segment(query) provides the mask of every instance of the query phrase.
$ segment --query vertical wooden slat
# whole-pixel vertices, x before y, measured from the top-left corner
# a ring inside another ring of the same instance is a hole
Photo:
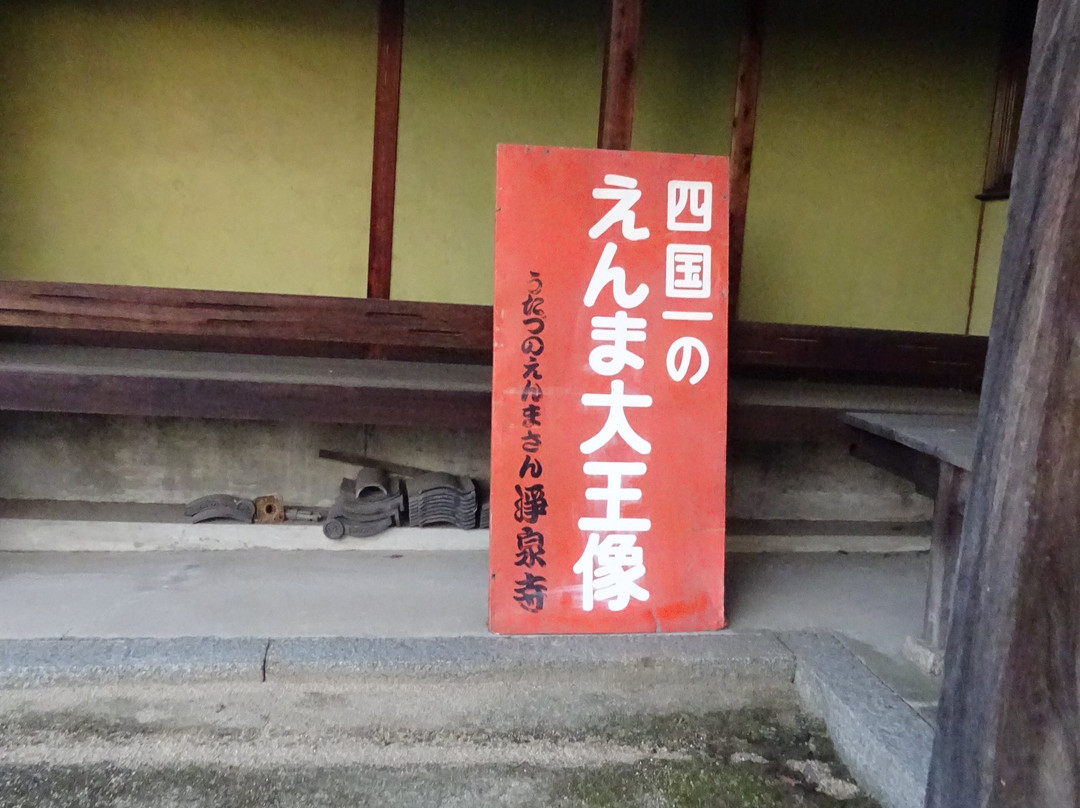
[[[730,157],[731,181],[730,197],[729,264],[729,311],[733,319],[737,317],[738,294],[740,285],[752,159],[761,71],[765,0],[746,0],[744,19],[739,47]]]
[[[984,200],[979,203],[980,207],[976,235],[972,265],[972,269],[967,308],[967,313],[964,334],[970,335],[974,308],[975,296],[978,280],[978,271],[982,246],[982,242],[985,220],[985,215],[987,202]]]
[[[638,60],[641,23],[641,0],[610,0],[610,17],[608,35],[605,51],[601,93],[598,138],[598,148],[607,149],[628,150],[631,145],[633,123],[636,69]]]
[[[1007,198],[1012,174],[1014,157],[1018,142],[1021,107],[1031,53],[1031,44],[1037,0],[1007,0],[999,49],[994,105],[991,121],[982,192],[979,197],[985,200]]]
[[[945,677],[926,805],[931,808],[1076,808],[1080,799],[1080,155],[1080,0],[1041,0],[1039,7],[1011,190],[1010,211],[992,323],[971,491],[963,522],[956,593],[945,661]]]
[[[400,90],[404,12],[404,0],[381,0],[379,10],[378,48],[375,105],[373,158],[371,195],[367,296],[373,298],[389,298],[390,294]]]

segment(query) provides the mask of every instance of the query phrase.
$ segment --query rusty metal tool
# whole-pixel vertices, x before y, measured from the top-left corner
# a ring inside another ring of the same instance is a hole
[[[256,515],[256,504],[252,500],[240,498],[225,494],[219,494],[201,497],[187,504],[184,513],[194,524],[211,520],[222,519],[246,523],[251,523]]]

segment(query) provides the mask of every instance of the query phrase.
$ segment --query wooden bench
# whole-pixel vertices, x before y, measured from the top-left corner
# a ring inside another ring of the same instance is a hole
[[[949,630],[956,579],[957,556],[975,449],[977,407],[968,413],[848,412],[842,419],[858,431],[853,449],[855,455],[912,479],[920,490],[934,498],[935,506],[931,542],[930,566],[922,637],[917,640],[931,669],[939,668]]]
[[[0,346],[0,410],[165,417],[214,418],[248,420],[303,420],[313,422],[409,425],[487,429],[490,422],[491,366],[383,360],[237,354],[203,352],[8,344]]]
[[[265,356],[248,354],[0,343],[0,410],[113,415],[264,420],[306,420],[311,422],[443,427],[488,430],[490,423],[491,365],[295,356]],[[973,405],[974,394],[951,390],[737,378],[730,381],[729,436],[734,441],[786,441],[836,439],[843,437],[840,415],[851,409],[882,411],[919,407],[936,412],[966,413]]]
[[[493,311],[491,306],[63,283],[0,281],[0,410],[365,423],[486,429],[489,422]],[[954,396],[957,391],[938,389],[916,394],[898,386],[978,389],[986,353],[986,339],[966,336],[733,321],[730,326],[728,364],[733,377],[728,431],[734,439],[813,439],[839,431],[838,414],[844,410],[898,408],[913,400]]]

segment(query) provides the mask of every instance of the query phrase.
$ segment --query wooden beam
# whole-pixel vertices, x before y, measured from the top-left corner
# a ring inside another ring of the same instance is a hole
[[[181,379],[150,375],[88,375],[73,371],[50,372],[10,371],[0,371],[0,410],[90,414],[331,423],[344,423],[484,430],[490,429],[490,393],[475,394],[378,386],[374,387],[220,379]]]
[[[112,347],[158,348],[275,355],[327,356],[461,362],[490,364],[492,352],[492,307],[369,299],[205,291],[144,287],[7,281],[0,283],[0,335],[10,341]]]
[[[215,353],[8,345],[0,347],[0,410],[124,415],[377,424],[487,429],[490,422],[490,371],[478,366],[340,359],[249,356]]]
[[[610,0],[610,20],[605,50],[601,94],[598,139],[598,148],[605,149],[628,150],[631,145],[633,124],[636,68],[638,60],[641,22],[641,0]]]
[[[1042,0],[1038,12],[1012,187],[1010,210],[992,325],[971,492],[963,523],[956,594],[945,662],[945,676],[926,804],[930,808],[975,808],[1025,806],[1072,808],[1080,804],[1080,481],[1080,13],[1080,0]]]
[[[944,649],[951,624],[952,605],[955,598],[956,565],[970,473],[943,461],[939,470],[939,479],[935,499],[927,588],[922,639],[924,646],[938,654]]]
[[[729,276],[729,309],[732,319],[737,318],[738,295],[740,286],[752,160],[761,72],[765,0],[746,0],[737,64],[737,75],[730,155]]]
[[[932,498],[937,495],[940,485],[940,463],[935,458],[890,439],[848,426],[847,436],[851,455],[855,457],[913,482],[918,493]]]
[[[760,323],[735,321],[730,324],[729,363],[734,372],[770,376],[796,376],[821,380],[851,380],[869,383],[891,383],[979,390],[988,341],[984,337],[912,332]]]
[[[30,343],[199,350],[252,354],[374,358],[453,362],[490,363],[492,352],[492,308],[487,306],[85,284],[0,281],[0,340]],[[729,364],[735,374],[979,389],[986,352],[986,337],[742,322],[731,323]]]
[[[0,344],[0,410],[161,417],[215,418],[452,427],[484,430],[490,427],[491,368],[477,365],[377,361],[334,358],[240,355],[227,353],[39,345]],[[804,384],[753,383],[733,386],[729,399],[729,433],[734,441],[817,441],[846,437],[848,428],[838,420],[851,393],[827,384],[815,390]],[[865,392],[857,395],[863,403],[910,400],[909,394],[866,396]],[[938,406],[955,396],[928,396],[928,407]]]
[[[374,124],[373,161],[372,171],[367,294],[369,298],[390,298],[400,91],[404,18],[404,0],[380,0]]]

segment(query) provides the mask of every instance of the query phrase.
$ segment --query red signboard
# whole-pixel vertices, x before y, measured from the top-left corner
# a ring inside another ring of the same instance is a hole
[[[498,149],[495,276],[489,628],[498,633],[570,633],[716,630],[724,625],[723,596],[727,366],[728,161],[720,157],[503,145]]]

